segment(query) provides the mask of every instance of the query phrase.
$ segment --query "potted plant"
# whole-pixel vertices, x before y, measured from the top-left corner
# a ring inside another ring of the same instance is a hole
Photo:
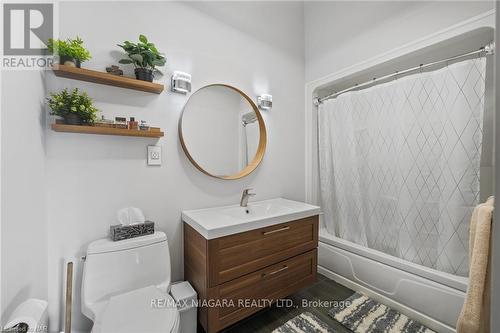
[[[55,39],[49,39],[47,44],[49,52],[59,57],[59,64],[61,64],[75,67],[80,68],[82,62],[88,61],[91,57],[90,53],[83,45],[83,41],[80,37],[76,37],[76,39],[69,39],[63,40]]]
[[[65,89],[59,93],[51,93],[49,98],[47,98],[47,102],[52,111],[49,113],[52,115],[58,116],[63,118],[66,124],[72,125],[93,124],[97,115],[98,109],[93,106],[92,100],[85,92],[80,93],[77,87],[70,92],[66,89]]]
[[[146,36],[140,34],[138,43],[133,43],[129,41],[126,41],[122,44],[118,44],[126,53],[128,57],[119,61],[122,64],[133,64],[135,68],[135,74],[137,79],[152,82],[155,74],[158,73],[162,73],[155,67],[160,67],[166,64],[166,58],[160,54],[156,48],[154,43],[149,42]]]

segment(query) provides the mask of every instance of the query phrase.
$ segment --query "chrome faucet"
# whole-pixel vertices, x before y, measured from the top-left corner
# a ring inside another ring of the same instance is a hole
[[[257,194],[255,193],[248,193],[253,189],[247,188],[249,189],[244,189],[242,195],[240,203],[241,208],[242,207],[247,207],[249,197],[251,196],[255,196]]]

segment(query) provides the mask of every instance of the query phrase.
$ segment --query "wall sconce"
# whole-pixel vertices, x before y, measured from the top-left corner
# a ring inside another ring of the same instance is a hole
[[[187,73],[179,71],[174,71],[172,76],[171,79],[171,91],[174,92],[185,94],[191,91],[191,75]]]
[[[268,94],[263,94],[257,97],[257,103],[258,107],[262,110],[270,110],[272,107],[272,95]]]

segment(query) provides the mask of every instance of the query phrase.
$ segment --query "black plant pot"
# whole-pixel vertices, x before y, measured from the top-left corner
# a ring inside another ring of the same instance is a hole
[[[81,67],[81,63],[79,59],[74,58],[67,56],[60,56],[59,59],[59,64],[70,66],[74,67],[79,68]]]
[[[135,71],[136,79],[145,81],[152,82],[154,77],[153,72],[151,69],[141,68],[136,68]]]
[[[83,123],[83,121],[80,115],[72,113],[68,113],[64,118],[65,123],[69,125],[82,125]]]

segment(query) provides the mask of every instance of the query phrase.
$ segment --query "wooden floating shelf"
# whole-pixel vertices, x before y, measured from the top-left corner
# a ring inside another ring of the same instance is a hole
[[[97,71],[69,66],[57,64],[53,66],[53,70],[56,76],[61,77],[84,81],[107,85],[130,89],[159,94],[164,90],[164,85],[140,80],[132,78],[114,75],[104,72]]]
[[[51,126],[53,131],[59,132],[76,133],[91,134],[108,135],[123,136],[140,137],[159,138],[164,136],[164,133],[160,130],[148,130],[150,131],[133,130],[117,128],[104,127],[92,126],[68,125],[64,124],[58,124],[56,123]]]

